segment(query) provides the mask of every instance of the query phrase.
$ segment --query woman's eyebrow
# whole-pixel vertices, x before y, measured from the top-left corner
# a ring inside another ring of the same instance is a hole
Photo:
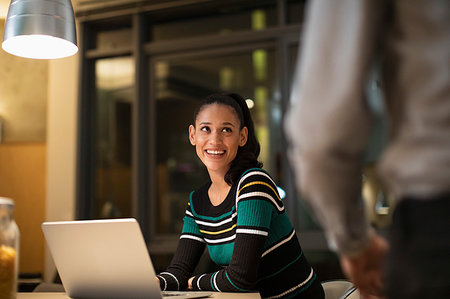
[[[230,126],[235,127],[235,125],[233,123],[229,122],[225,122],[221,124]]]
[[[235,127],[235,125],[233,123],[229,122],[223,122],[222,125],[230,126]],[[213,122],[203,121],[205,122],[200,122],[199,125],[211,125],[212,123]]]

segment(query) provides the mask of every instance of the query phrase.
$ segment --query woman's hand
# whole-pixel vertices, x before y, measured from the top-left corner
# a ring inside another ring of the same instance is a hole
[[[190,290],[192,290],[193,289],[192,284],[193,281],[195,277],[191,277],[188,281],[188,285],[187,289]]]

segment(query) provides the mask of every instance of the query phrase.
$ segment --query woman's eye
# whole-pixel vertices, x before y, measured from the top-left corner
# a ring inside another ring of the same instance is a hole
[[[232,132],[232,129],[230,128],[225,128],[221,131],[225,132],[230,133]]]
[[[209,127],[208,126],[204,126],[200,128],[201,131],[208,132],[209,131]]]

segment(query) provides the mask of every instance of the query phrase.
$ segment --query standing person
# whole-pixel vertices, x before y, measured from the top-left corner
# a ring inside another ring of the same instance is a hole
[[[262,164],[257,160],[260,147],[255,135],[253,122],[248,108],[243,98],[236,94],[215,94],[207,97],[195,113],[194,124],[189,126],[189,138],[198,156],[207,169],[211,181],[190,194],[182,232],[176,252],[170,266],[158,276],[162,290],[204,290],[222,292],[238,292],[259,291],[263,298],[324,298],[324,293],[318,278],[305,257],[278,193],[276,185],[268,173],[261,168]],[[217,272],[191,276],[206,246],[212,260],[223,268]]]
[[[384,287],[388,298],[450,298],[450,172],[450,0],[400,0],[394,1],[348,0],[331,1],[312,0],[308,9],[297,80],[291,97],[295,102],[285,123],[285,129],[292,142],[292,156],[297,176],[297,187],[312,206],[324,228],[330,245],[340,254],[343,270],[364,295],[381,295]],[[390,140],[379,164],[379,173],[384,184],[397,201],[392,223],[389,245],[367,224],[361,194],[361,177],[364,151],[372,124],[371,114],[365,100],[364,87],[373,62],[380,59],[385,93],[385,101],[390,121]],[[386,275],[383,280],[384,265]]]

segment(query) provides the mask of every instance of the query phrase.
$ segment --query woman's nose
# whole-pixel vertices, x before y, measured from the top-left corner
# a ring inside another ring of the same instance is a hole
[[[222,142],[222,137],[219,131],[213,131],[210,136],[210,142],[213,144],[217,144]]]

